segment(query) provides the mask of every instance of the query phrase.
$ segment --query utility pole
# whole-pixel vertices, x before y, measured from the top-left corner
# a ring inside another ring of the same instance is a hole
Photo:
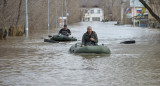
[[[48,33],[49,35],[50,23],[50,18],[49,20],[50,16],[50,8],[49,10],[50,6],[50,0],[48,0]]]
[[[123,24],[124,12],[124,3],[127,1],[125,0],[121,0],[121,23]]]
[[[25,0],[25,34],[27,38],[28,36],[28,7],[26,6],[28,6],[27,2],[28,4],[28,0]]]
[[[63,0],[62,1],[62,27],[64,23],[63,14]]]
[[[105,6],[103,6],[103,16],[104,16],[103,20],[105,21]]]
[[[135,1],[133,0],[133,8],[134,6],[133,13],[133,25],[135,28]]]
[[[66,18],[66,25],[68,23],[68,19],[67,10],[67,1],[65,0],[65,6]]]
[[[55,11],[56,15],[56,21],[55,19],[56,23],[56,29],[57,27],[57,0],[55,0],[55,9],[56,13]]]
[[[121,24],[123,21],[123,11],[124,13],[123,5],[123,1],[121,1]]]

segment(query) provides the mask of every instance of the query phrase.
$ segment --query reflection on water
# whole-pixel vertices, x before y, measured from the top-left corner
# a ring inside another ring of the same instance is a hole
[[[98,22],[87,22],[83,23],[79,23],[69,26],[72,32],[72,35],[78,38],[80,42],[82,36],[86,31],[88,25],[92,26],[97,33],[99,38],[99,44],[104,44],[110,48],[113,54],[109,55],[89,54],[73,54],[69,53],[69,49],[75,42],[58,43],[54,44],[50,43],[44,43],[42,38],[47,38],[47,30],[34,31],[30,34],[28,39],[25,39],[25,37],[14,37],[4,41],[0,41],[0,85],[3,86],[159,86],[160,84],[160,39],[160,30],[156,29],[140,28],[136,28],[128,26],[114,26],[113,22],[104,23]],[[136,44],[127,45],[123,44],[119,44],[120,42],[131,39],[136,40]],[[50,34],[56,34],[60,28],[55,30],[51,30]]]
[[[87,59],[100,58],[105,58],[110,56],[110,54],[87,54],[83,53],[85,54],[75,54],[73,55],[84,57],[82,58]]]

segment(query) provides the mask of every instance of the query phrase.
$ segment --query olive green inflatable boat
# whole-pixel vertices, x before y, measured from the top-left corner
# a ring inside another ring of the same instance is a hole
[[[76,41],[78,40],[74,37],[70,37],[63,35],[60,34],[52,36],[51,40],[60,41]]]
[[[103,45],[89,46],[87,46],[81,47],[81,43],[76,43],[75,45],[71,46],[70,50],[68,50],[72,53],[90,53],[103,54],[110,54],[111,52],[109,48]]]

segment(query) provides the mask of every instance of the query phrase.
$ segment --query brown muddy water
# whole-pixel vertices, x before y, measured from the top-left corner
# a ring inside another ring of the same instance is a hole
[[[64,42],[54,44],[50,43],[44,43],[42,38],[47,38],[47,30],[31,31],[29,38],[21,37],[13,37],[6,40],[0,41],[0,86],[160,86],[160,30],[156,29],[141,28],[137,27],[132,27],[128,25],[122,26],[114,26],[114,22],[103,23],[101,22],[84,22],[82,23],[77,23],[69,26],[72,32],[72,35],[76,37],[80,41],[74,42],[68,42],[64,43]],[[74,44],[81,41],[82,36],[86,29],[89,25],[93,27],[93,30],[97,32],[99,40],[99,44],[104,44],[110,48],[112,53],[109,55],[87,54],[79,55],[81,54],[73,54],[69,53],[69,48]],[[136,44],[131,44],[127,45],[123,44],[118,44],[121,42],[126,40],[130,40],[132,39],[136,40]],[[56,34],[60,28],[58,29],[50,31],[50,34]]]

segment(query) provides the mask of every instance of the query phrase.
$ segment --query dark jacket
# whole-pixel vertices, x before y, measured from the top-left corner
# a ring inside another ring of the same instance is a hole
[[[63,27],[59,32],[59,34],[66,35],[67,36],[71,35],[71,31],[68,29],[65,30]],[[69,35],[66,34],[69,33]]]
[[[82,45],[86,45],[84,46],[91,45],[96,45],[98,42],[98,38],[96,32],[92,31],[92,34],[90,35],[89,36],[88,32],[84,33],[83,37],[82,38]],[[91,41],[90,38],[93,38],[94,40],[95,41]]]

